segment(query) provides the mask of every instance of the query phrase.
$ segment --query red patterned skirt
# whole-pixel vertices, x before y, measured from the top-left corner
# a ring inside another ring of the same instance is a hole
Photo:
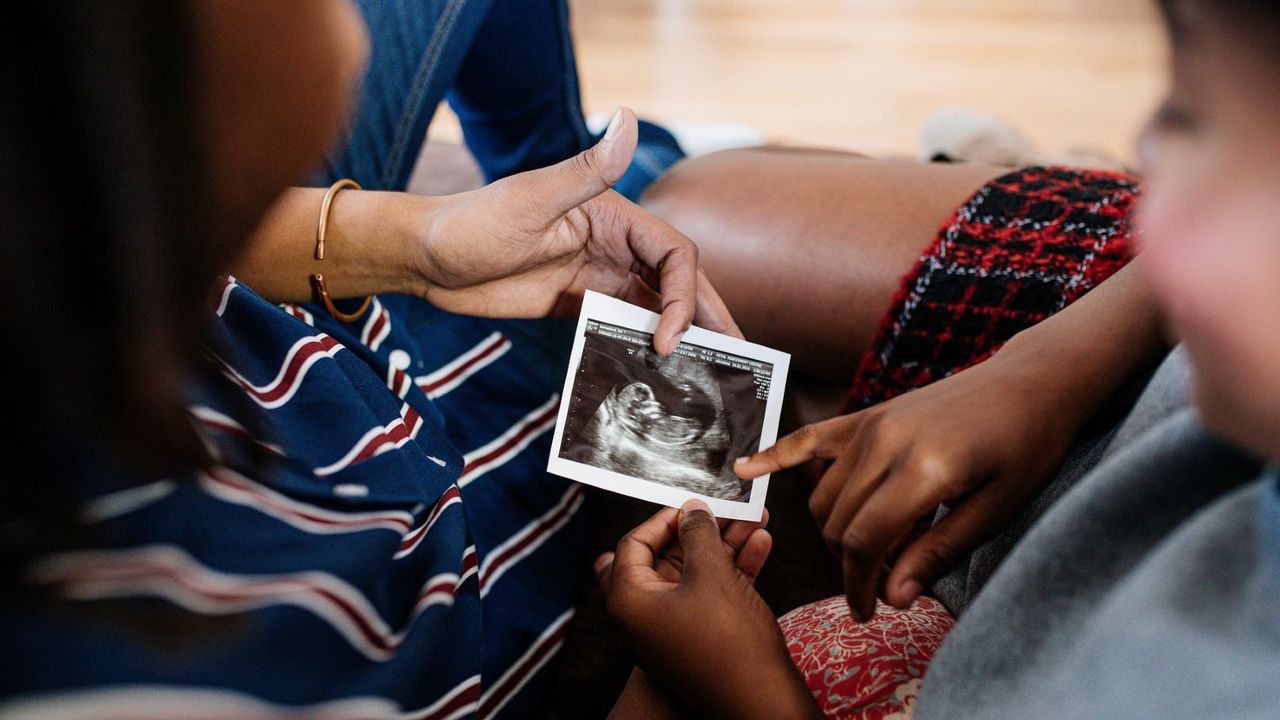
[[[1135,179],[1121,174],[1092,170],[1033,167],[1017,170],[986,183],[947,222],[903,282],[855,374],[848,400],[848,410],[865,408],[950,375],[985,359],[1015,334],[1057,312],[1115,273],[1133,257],[1129,217],[1139,190]]]
[[[1032,167],[1011,172],[986,184],[949,219],[904,281],[853,379],[847,409],[862,409],[948,376],[990,356],[1013,335],[1059,311],[1116,272],[1132,258],[1129,217],[1139,190],[1133,177],[1101,171]],[[880,603],[875,618],[861,625],[850,617],[843,596],[801,607],[779,619],[792,657],[828,718],[871,720],[910,718],[926,668],[954,621],[940,602],[926,597],[904,612]]]

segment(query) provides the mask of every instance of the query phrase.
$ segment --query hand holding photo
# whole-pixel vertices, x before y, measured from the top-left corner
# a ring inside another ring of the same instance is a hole
[[[676,507],[692,497],[706,501],[717,517],[756,521],[762,516],[769,475],[743,481],[733,473],[733,460],[771,446],[775,442],[790,355],[785,353],[692,326],[671,355],[663,358],[652,346],[659,315],[599,293],[587,292],[582,306],[547,470],[573,480],[645,500]]]

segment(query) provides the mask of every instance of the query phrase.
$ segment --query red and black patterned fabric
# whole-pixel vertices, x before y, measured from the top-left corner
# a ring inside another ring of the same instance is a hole
[[[986,184],[954,214],[904,280],[872,344],[861,361],[850,390],[846,410],[861,409],[945,377],[987,358],[1013,335],[1064,308],[1124,266],[1133,257],[1129,217],[1139,190],[1135,179],[1118,173],[1050,167],[1030,167],[1011,172]]]

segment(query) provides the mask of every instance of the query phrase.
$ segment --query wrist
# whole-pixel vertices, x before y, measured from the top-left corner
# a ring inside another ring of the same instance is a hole
[[[438,234],[439,219],[447,198],[400,193],[394,216],[392,233],[397,250],[395,262],[395,272],[403,287],[401,293],[427,298],[432,289],[441,285],[435,269],[438,265],[433,261],[432,248]]]
[[[609,720],[674,720],[688,715],[687,710],[679,705],[648,678],[644,671],[637,667],[633,671],[609,716]]]
[[[316,258],[318,212],[327,190],[319,188],[293,188],[283,194],[269,210],[241,255],[227,268],[244,283],[272,302],[305,302],[314,300],[311,277],[321,273],[333,298],[353,298],[382,293],[404,293],[424,295],[428,278],[421,272],[423,249],[430,234],[439,199],[402,193],[343,189],[332,196],[327,218],[324,259]]]
[[[1106,398],[1137,372],[1146,367],[1168,349],[1161,330],[1160,310],[1138,267],[1143,260],[1137,259],[1056,314],[1012,337],[995,357],[1015,368],[1029,368],[1060,394],[1074,396],[1096,410]]]
[[[778,645],[772,654],[772,660],[743,658],[750,661],[737,663],[738,677],[731,685],[739,689],[735,703],[728,706],[735,708],[733,712],[725,715],[736,719],[767,720],[775,718],[822,718],[823,714],[817,705],[803,677],[795,666],[779,635]]]
[[[501,253],[495,248],[481,247],[495,245],[493,236],[485,231],[475,231],[476,220],[493,216],[495,207],[474,190],[447,196],[415,196],[411,212],[416,241],[412,260],[416,287],[415,294],[430,300],[429,294],[436,291],[454,291],[491,279],[482,268]]]
[[[325,260],[312,261],[309,273],[324,273],[330,293],[339,298],[388,293],[421,294],[423,282],[418,260],[423,244],[424,222],[430,219],[433,199],[401,192],[367,191],[341,191],[335,197],[330,211]]]
[[[804,679],[792,663],[788,654],[785,673],[780,673],[775,687],[768,694],[768,700],[754,705],[749,714],[740,717],[775,718],[820,718],[824,717]]]
[[[992,371],[1000,373],[1007,385],[1025,396],[1050,407],[1061,426],[1081,426],[1131,377],[1160,353],[1161,345],[1158,336],[1152,333],[1149,337],[1138,331],[1122,340],[1103,332],[1094,333],[1078,324],[1060,326],[1051,318],[1014,336],[988,360]]]
[[[1099,383],[1099,376],[1109,372],[1114,368],[1100,368],[1081,350],[1088,350],[1072,343],[1062,343],[1050,334],[1034,332],[1039,328],[1033,327],[1014,336],[983,364],[1000,375],[1002,384],[1018,395],[1044,408],[1038,412],[1052,412],[1062,426],[1082,425],[1104,400],[1110,383]]]

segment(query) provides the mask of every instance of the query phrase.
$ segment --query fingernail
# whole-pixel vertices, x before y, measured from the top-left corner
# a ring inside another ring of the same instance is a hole
[[[602,143],[608,144],[618,132],[622,122],[622,117],[621,108],[618,108],[612,117],[602,139]]]
[[[917,580],[913,578],[904,581],[900,584],[899,589],[901,595],[904,600],[903,606],[910,606],[923,592],[923,585]]]
[[[714,517],[714,514],[709,507],[704,501],[697,499],[692,499],[687,501],[682,505],[681,510],[682,514],[690,514],[696,512],[703,512]]]
[[[610,555],[606,553],[598,557],[593,564],[594,573],[598,576],[610,562],[612,559]]]
[[[736,459],[734,463],[735,468],[740,467],[747,463],[750,459],[749,456],[744,456]]]

